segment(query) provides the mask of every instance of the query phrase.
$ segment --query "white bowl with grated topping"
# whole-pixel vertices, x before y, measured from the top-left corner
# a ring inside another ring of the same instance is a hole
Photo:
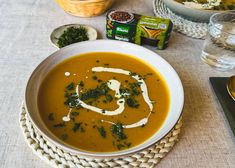
[[[199,9],[197,6],[193,7],[193,4],[190,4],[187,6],[174,0],[163,0],[163,3],[173,12],[189,20],[191,20],[197,22],[201,22],[205,23],[209,22],[210,17],[214,14],[217,13],[225,12],[224,10],[220,10],[204,9]],[[191,1],[190,3],[192,3]]]

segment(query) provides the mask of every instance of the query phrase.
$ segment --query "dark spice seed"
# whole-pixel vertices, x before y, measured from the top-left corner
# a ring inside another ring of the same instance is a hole
[[[54,113],[50,113],[48,116],[48,120],[53,121],[54,119]]]

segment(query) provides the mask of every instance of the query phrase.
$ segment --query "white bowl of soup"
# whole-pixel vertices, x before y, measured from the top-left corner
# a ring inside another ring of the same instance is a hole
[[[171,131],[181,116],[184,100],[184,93],[180,78],[170,64],[157,54],[141,46],[125,42],[109,40],[97,40],[93,41],[82,42],[70,45],[59,50],[49,56],[35,69],[30,78],[26,87],[25,100],[27,112],[35,128],[48,140],[64,150],[75,154],[93,157],[118,157],[134,153],[149,147],[159,141]]]

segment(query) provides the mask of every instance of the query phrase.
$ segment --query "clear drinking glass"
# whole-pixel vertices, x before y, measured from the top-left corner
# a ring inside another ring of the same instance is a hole
[[[208,34],[206,40],[205,40],[202,52],[201,57],[202,60],[209,65],[217,69],[222,71],[226,71],[234,68],[235,66],[235,13],[231,12],[227,12],[223,13],[217,13],[211,16],[208,29]]]

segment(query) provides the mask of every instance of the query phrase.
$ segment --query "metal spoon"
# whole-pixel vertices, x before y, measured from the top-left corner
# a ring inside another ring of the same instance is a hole
[[[227,86],[227,90],[232,99],[235,101],[235,75],[233,76],[232,76],[228,79],[227,84],[226,88]]]

